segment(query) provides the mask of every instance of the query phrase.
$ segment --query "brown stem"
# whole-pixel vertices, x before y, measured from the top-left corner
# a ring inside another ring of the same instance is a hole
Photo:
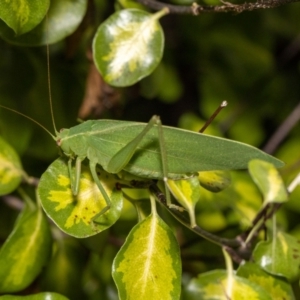
[[[259,0],[253,3],[234,4],[227,2],[221,1],[222,5],[215,5],[217,6],[209,5],[199,5],[195,3],[190,6],[182,6],[169,4],[153,0],[135,0],[138,2],[154,10],[160,10],[166,7],[168,8],[170,13],[175,14],[188,14],[197,15],[201,13],[224,13],[229,12],[240,13],[246,11],[251,11],[261,9],[266,9],[273,8],[295,2],[299,2],[299,0]]]

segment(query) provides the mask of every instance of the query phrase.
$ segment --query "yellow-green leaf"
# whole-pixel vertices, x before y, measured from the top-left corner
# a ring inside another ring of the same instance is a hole
[[[138,299],[149,300],[157,299],[172,300],[180,299],[181,271],[181,264],[178,243],[170,229],[157,214],[151,214],[132,229],[121,249],[114,260],[112,273],[119,292],[119,300],[134,300]]]
[[[0,195],[4,195],[9,193],[16,189],[20,183],[23,175],[22,166],[19,157],[12,147],[5,141],[0,137]]]
[[[273,164],[260,160],[255,159],[249,162],[249,170],[250,174],[257,186],[258,186],[264,197],[264,206],[270,203],[280,203],[288,201],[288,195],[285,186],[281,177],[278,171]]]
[[[191,300],[229,300],[273,300],[270,296],[265,290],[255,283],[245,278],[237,276],[230,277],[232,280],[228,280],[227,272],[222,270],[215,270],[200,275],[196,278],[192,279],[188,285],[185,292],[185,297],[182,299]]]
[[[41,286],[40,284],[41,290],[52,291],[58,292],[66,296],[70,299],[80,299],[80,294],[84,299],[84,296],[80,293],[81,291],[80,287],[82,283],[82,275],[86,267],[86,254],[87,256],[86,248],[82,247],[81,241],[77,239],[62,234],[62,235],[54,245],[52,256],[42,274],[40,278]],[[97,251],[98,251],[103,248],[98,248]]]
[[[277,276],[273,276],[267,273],[263,270],[255,263],[245,262],[247,263],[242,264],[237,271],[238,276],[244,277],[257,284],[263,288],[269,293],[273,300],[280,300],[284,299],[295,300],[295,297],[291,285],[282,278]]]
[[[9,27],[13,29],[16,35],[20,35],[25,33],[31,30],[35,27],[42,21],[46,14],[50,4],[50,0],[42,0],[44,1],[36,0],[5,0],[1,2],[0,17]]]
[[[40,272],[49,257],[51,249],[51,236],[47,221],[41,209],[37,209],[29,214],[28,211],[22,219],[18,222],[13,231],[2,247],[0,253],[0,293],[4,293],[20,291],[29,285],[36,277]]]
[[[106,21],[101,24],[95,36],[93,43],[93,51],[95,64],[102,75],[105,81],[114,86],[128,86],[135,83],[152,72],[160,62],[162,56],[164,44],[164,35],[158,20],[162,16],[168,12],[166,10],[153,14],[137,9],[126,9],[117,12],[109,17]]]
[[[299,278],[300,256],[300,244],[298,240],[292,236],[286,233],[282,232],[277,232],[275,238],[271,240],[267,241],[263,241],[258,244],[257,245],[253,253],[254,261],[262,267],[266,271],[271,274],[279,276],[283,276],[291,282]]]
[[[89,168],[83,166],[80,179],[79,192],[77,196],[73,195],[71,190],[69,174],[67,164],[61,157],[53,162],[42,176],[38,188],[38,193],[43,207],[46,213],[55,223],[59,228],[70,235],[81,238],[90,236],[98,233],[113,225],[117,221],[120,216],[123,204],[122,192],[116,188],[117,178],[113,175],[109,174],[104,171],[99,171],[99,179],[104,187],[111,201],[111,208],[100,217],[101,221],[97,217],[97,222],[93,219],[100,213],[102,209],[106,207],[106,203],[96,184],[93,180]]]
[[[199,201],[200,197],[200,187],[198,179],[198,177],[194,176],[192,177],[180,180],[168,180],[167,183],[169,189],[172,193],[178,202],[185,208],[186,208],[189,214],[190,218],[191,225],[192,227],[196,225],[194,208],[195,208],[196,203]]]
[[[219,192],[223,190],[229,186],[231,182],[231,179],[230,172],[226,170],[221,170],[217,171],[213,171],[199,172],[198,179],[199,177],[200,185],[203,187],[208,190],[212,192]]]
[[[19,36],[16,36],[13,30],[0,21],[0,36],[9,42],[17,45],[26,46],[37,46],[55,43],[72,34],[80,24],[86,12],[87,6],[87,0],[51,0],[51,4],[47,13],[47,20],[46,18],[41,22],[34,29]],[[45,1],[34,0],[42,4]],[[26,1],[30,2],[33,0],[28,0]]]

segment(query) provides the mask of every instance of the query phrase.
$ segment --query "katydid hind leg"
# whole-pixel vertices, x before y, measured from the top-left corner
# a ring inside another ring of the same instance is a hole
[[[168,169],[167,155],[166,150],[163,132],[163,129],[160,118],[158,116],[154,115],[149,122],[145,127],[137,136],[118,152],[114,155],[108,164],[107,171],[113,173],[117,173],[124,169],[127,164],[135,153],[136,149],[143,138],[151,128],[155,125],[157,125],[157,129],[160,148],[162,167],[163,178],[165,189],[167,204],[170,205],[171,201],[170,193],[167,187]]]
[[[109,162],[107,167],[107,171],[111,173],[117,173],[124,169],[134,154],[138,145],[141,141],[143,138],[152,127],[160,121],[158,116],[154,115],[150,120],[149,122],[141,132],[132,140],[125,146],[121,149],[113,156]]]
[[[96,170],[96,163],[92,162],[90,162],[89,167],[90,165],[90,170],[94,181],[96,184],[106,203],[106,206],[98,213],[93,217],[93,221],[97,223],[97,219],[103,215],[103,214],[109,210],[111,206],[111,202],[109,197],[107,193],[99,179]]]
[[[171,204],[171,199],[170,192],[167,185],[168,175],[168,166],[167,155],[164,137],[163,133],[163,129],[160,118],[159,120],[158,118],[157,123],[158,134],[160,149],[161,157],[163,176],[163,180],[165,188],[165,193],[167,205],[170,206]]]

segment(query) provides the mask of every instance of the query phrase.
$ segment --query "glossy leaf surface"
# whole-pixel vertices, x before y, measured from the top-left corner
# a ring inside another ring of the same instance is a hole
[[[291,285],[283,279],[279,277],[271,275],[261,269],[258,265],[254,263],[246,262],[239,267],[237,271],[237,275],[246,278],[264,288],[267,293],[271,296],[273,300],[280,300],[285,299],[294,300],[295,298]]]
[[[134,9],[125,9],[117,12],[111,16],[104,22],[99,27],[94,39],[93,46],[94,58],[97,68],[103,76],[104,80],[111,85],[118,86],[128,86],[135,83],[152,72],[160,62],[162,56],[164,44],[164,34],[157,19],[167,12],[160,12],[155,14],[151,14],[142,10]]]
[[[31,30],[40,23],[45,16],[50,4],[50,0],[39,1],[41,0],[13,0],[9,1],[1,1],[0,18],[13,30],[16,35],[20,35],[25,33]]]
[[[20,291],[26,287],[35,279],[50,256],[51,246],[51,236],[47,221],[41,209],[36,209],[32,212],[27,211],[17,222],[13,231],[2,247],[0,253],[0,293],[6,293]]]
[[[112,206],[106,213],[101,216],[101,220],[96,222],[92,220],[107,205],[97,186],[93,180],[90,172],[88,168],[83,166],[80,179],[79,192],[76,197],[72,194],[68,169],[67,164],[64,160],[59,158],[53,162],[42,176],[38,188],[38,193],[43,207],[46,213],[55,223],[63,231],[73,236],[81,238],[90,236],[98,233],[106,229],[115,223],[119,219],[123,204],[122,195],[121,191],[117,190],[115,186],[117,182],[115,176],[109,174],[103,171],[100,172],[99,179],[102,183],[111,200]]]
[[[220,270],[216,270],[214,271],[208,272],[200,275],[196,278],[191,280],[187,287],[185,297],[184,299],[189,300],[216,300],[214,299],[221,300],[272,300],[268,293],[258,285],[245,278],[234,276],[232,281],[230,283],[227,279],[227,275],[226,271]]]
[[[270,163],[264,161],[256,160],[252,160],[249,164],[249,171],[254,181],[257,185],[261,191],[264,197],[264,205],[271,203],[280,203],[288,201],[288,195],[285,186],[281,177],[277,169]]]
[[[112,274],[118,289],[120,300],[153,299],[175,300],[180,298],[181,264],[178,243],[169,227],[160,218],[157,214],[151,214],[145,219],[133,228],[127,238],[125,243],[120,250],[114,260]]]
[[[17,45],[26,46],[38,46],[55,43],[63,39],[71,34],[76,30],[83,18],[87,7],[87,0],[52,0],[47,16],[39,25],[29,32],[20,36],[15,36],[14,32],[5,24],[1,22],[0,25],[0,36],[9,42]],[[40,3],[44,1],[37,1]]]
[[[263,241],[258,244],[255,249],[253,254],[254,260],[257,264],[261,266],[264,270],[271,274],[284,277],[291,282],[299,277],[300,255],[300,245],[299,240],[288,234],[283,232],[277,232],[275,239],[267,241]]]
[[[4,140],[0,136],[0,195],[4,195],[9,193],[15,190],[21,182],[23,174],[22,166],[19,157],[13,148]]]

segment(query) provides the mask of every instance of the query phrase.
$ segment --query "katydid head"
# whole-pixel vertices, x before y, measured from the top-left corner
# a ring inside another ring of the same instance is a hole
[[[70,150],[69,143],[63,141],[69,134],[69,129],[66,129],[64,128],[59,131],[61,132],[57,132],[55,139],[57,144],[62,150],[65,154],[71,153],[70,152]]]

